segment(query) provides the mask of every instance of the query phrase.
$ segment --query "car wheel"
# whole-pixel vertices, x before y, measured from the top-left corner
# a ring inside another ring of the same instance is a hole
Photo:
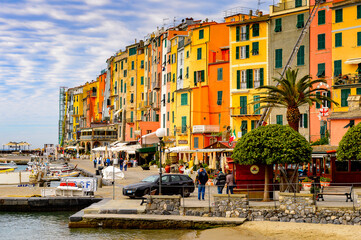
[[[181,195],[184,197],[189,197],[190,195],[190,190],[188,188],[184,188],[186,189],[182,190]]]
[[[135,199],[135,197],[133,196],[129,196],[130,199]]]
[[[149,195],[149,191],[150,193],[149,189],[145,189],[143,193],[143,196],[148,195]]]

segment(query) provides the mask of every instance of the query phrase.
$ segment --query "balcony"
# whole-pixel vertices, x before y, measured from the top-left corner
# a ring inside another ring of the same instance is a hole
[[[152,82],[152,88],[155,89],[160,89],[160,85],[159,81],[155,81],[157,82]]]
[[[146,101],[140,101],[142,102],[138,103],[138,108],[140,109],[144,109],[148,106],[147,105]]]
[[[155,110],[159,109],[159,107],[160,107],[158,102],[156,101],[151,103],[151,107]]]
[[[250,116],[259,116],[262,114],[260,113],[254,113],[254,106],[250,106],[250,105],[245,108],[239,107],[234,107],[230,109],[230,113],[231,117],[235,117]]]
[[[130,124],[134,124],[134,118],[126,118],[126,123]]]
[[[194,124],[192,133],[206,133],[219,132],[220,130],[220,126],[218,125],[195,125]]]
[[[181,127],[176,127],[176,132],[178,136],[183,136],[188,135],[187,126],[183,126]]]
[[[273,12],[273,13],[282,11],[287,10],[294,9],[299,7],[303,7],[307,6],[307,0],[291,1],[286,1],[284,0],[284,1],[277,4],[271,6],[271,12]]]
[[[361,85],[361,74],[346,74],[346,75],[335,77],[334,76],[333,87],[335,88],[342,87],[340,86],[355,85]]]

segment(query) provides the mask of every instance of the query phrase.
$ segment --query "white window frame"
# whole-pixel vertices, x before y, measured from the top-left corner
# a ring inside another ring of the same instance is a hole
[[[247,89],[247,75],[246,70],[241,70],[241,89]]]
[[[246,46],[241,46],[240,53],[241,54],[240,58],[242,59],[246,59]]]
[[[256,88],[260,87],[260,69],[254,69],[254,88]]]
[[[241,41],[245,41],[246,39],[246,33],[247,29],[246,26],[242,26],[241,29]]]

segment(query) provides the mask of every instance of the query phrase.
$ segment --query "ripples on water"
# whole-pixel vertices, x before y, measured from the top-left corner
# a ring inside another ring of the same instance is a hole
[[[68,222],[69,216],[73,214],[72,212],[58,213],[60,212],[52,212],[50,213],[0,213],[0,239],[17,239],[15,240],[24,239],[40,240],[47,239],[78,239],[82,240],[105,239],[143,240],[163,240],[167,239],[172,240],[177,240],[187,238],[196,235],[196,231],[192,230],[134,230],[112,229],[93,228],[79,229],[68,229]]]

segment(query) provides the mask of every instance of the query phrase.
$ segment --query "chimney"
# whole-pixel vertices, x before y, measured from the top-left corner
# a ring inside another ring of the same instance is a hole
[[[263,16],[263,12],[261,11],[259,11],[258,14],[259,17],[262,17]]]
[[[137,39],[135,39],[135,43],[137,43]]]
[[[253,11],[251,9],[249,12],[249,19],[253,18],[252,17]]]

